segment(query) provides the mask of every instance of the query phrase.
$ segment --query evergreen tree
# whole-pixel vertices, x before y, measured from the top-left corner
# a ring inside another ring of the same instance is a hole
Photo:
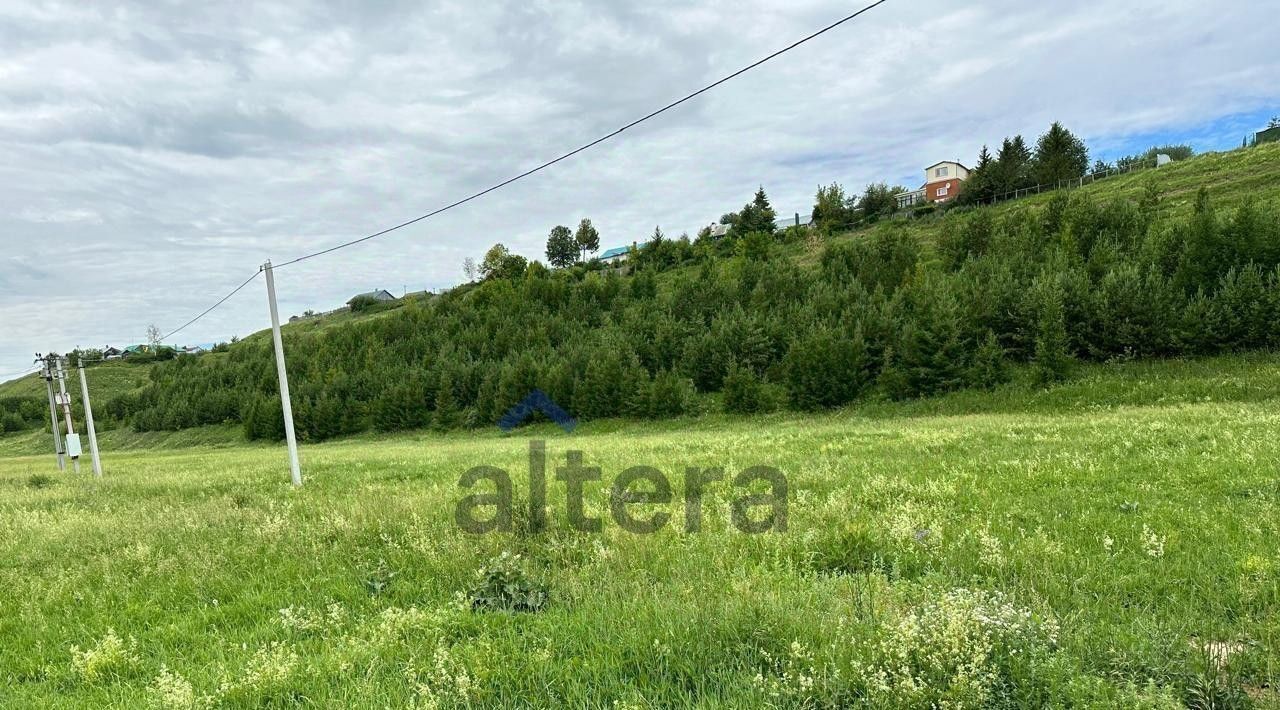
[[[1038,139],[1033,162],[1035,179],[1039,184],[1052,186],[1070,180],[1074,180],[1084,175],[1088,168],[1088,152],[1083,142],[1058,122],[1054,122],[1046,133]]]
[[[661,370],[653,377],[649,400],[650,406],[649,416],[657,418],[668,418],[681,416],[690,410],[694,396],[694,388],[692,382],[668,370]]]
[[[899,369],[904,379],[907,394],[911,396],[932,395],[956,389],[963,383],[968,364],[961,311],[950,281],[939,278],[933,278],[910,289],[899,303],[899,321],[901,325],[897,340],[895,367]]]
[[[993,187],[997,197],[1035,184],[1031,171],[1031,152],[1020,134],[1011,139],[1006,138],[997,152],[994,167]]]
[[[1071,364],[1061,288],[1055,281],[1044,281],[1037,292],[1038,306],[1034,357],[1033,361],[1037,380],[1042,383],[1054,382],[1065,378],[1069,372]]]
[[[1009,377],[1008,366],[1006,362],[1004,350],[1000,345],[998,339],[992,330],[988,330],[975,352],[969,370],[967,379],[969,384],[976,387],[989,388],[1006,382]]]
[[[730,366],[723,383],[723,406],[726,413],[751,414],[772,410],[772,402],[766,387],[759,377],[748,368],[742,367],[735,363]]]
[[[989,204],[994,200],[996,189],[996,174],[995,161],[986,145],[983,145],[974,168],[967,179],[961,184],[961,191],[956,200],[961,204]]]
[[[454,374],[448,369],[441,373],[437,394],[435,400],[435,409],[432,416],[432,426],[437,429],[443,431],[452,429],[458,426],[461,420],[461,416],[456,397]]]
[[[784,360],[787,384],[792,406],[797,409],[810,410],[840,406],[854,400],[865,388],[870,381],[869,360],[860,329],[851,337],[844,336],[829,328],[819,328],[793,343]]]
[[[558,225],[551,230],[546,245],[546,256],[550,264],[557,268],[564,268],[577,263],[580,255],[580,247],[570,229],[566,226]]]
[[[743,207],[733,224],[733,230],[739,236],[756,232],[772,235],[776,230],[776,215],[762,186],[757,191],[752,201]]]
[[[574,240],[580,252],[581,258],[584,262],[587,260],[589,254],[594,254],[599,250],[600,244],[600,236],[597,230],[593,225],[590,219],[584,218],[580,222],[575,235]]]

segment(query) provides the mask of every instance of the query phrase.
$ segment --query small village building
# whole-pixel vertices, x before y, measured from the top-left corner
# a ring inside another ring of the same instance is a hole
[[[971,171],[961,163],[953,161],[942,161],[925,169],[925,182],[918,190],[897,194],[897,202],[900,209],[927,203],[943,203],[955,199],[959,194],[961,185],[969,176]]]
[[[371,299],[377,302],[388,302],[396,300],[396,296],[385,290],[381,289],[356,295],[347,301],[346,305],[350,306],[358,300]]]
[[[617,247],[606,250],[598,258],[599,262],[603,264],[617,264],[624,263],[629,257],[631,247]]]

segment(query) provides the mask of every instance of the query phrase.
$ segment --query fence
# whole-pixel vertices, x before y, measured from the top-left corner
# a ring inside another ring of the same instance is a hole
[[[1042,184],[1003,193],[982,204],[991,204],[1020,198],[1049,191],[1082,187],[1106,178],[1118,175],[1157,167],[1157,158],[1150,161],[1136,161],[1122,168],[1116,167],[1087,174],[1076,179],[1071,179],[1049,184]]]

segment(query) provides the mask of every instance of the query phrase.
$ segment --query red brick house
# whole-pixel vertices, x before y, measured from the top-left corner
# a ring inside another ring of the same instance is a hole
[[[969,177],[970,169],[955,161],[944,161],[934,164],[925,170],[925,184],[918,190],[897,195],[898,207],[903,208],[929,202],[946,202],[955,198],[959,193],[962,182]]]

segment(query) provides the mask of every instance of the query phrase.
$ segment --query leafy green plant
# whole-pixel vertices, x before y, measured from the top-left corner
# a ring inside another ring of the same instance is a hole
[[[505,551],[475,572],[476,581],[470,591],[471,607],[472,611],[496,611],[537,612],[542,610],[548,602],[549,597],[546,585],[530,576],[520,556]]]

